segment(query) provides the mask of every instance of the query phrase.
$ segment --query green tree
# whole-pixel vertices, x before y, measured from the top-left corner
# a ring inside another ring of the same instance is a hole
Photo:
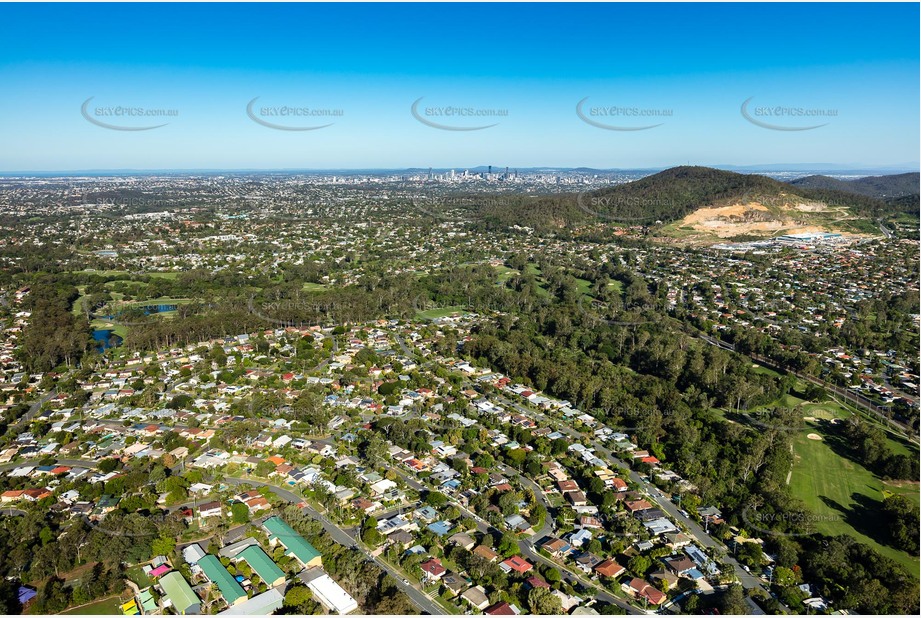
[[[542,587],[537,587],[530,590],[527,597],[528,605],[532,614],[543,615],[558,615],[562,614],[562,606],[560,598],[549,589]]]
[[[235,524],[247,524],[250,520],[250,516],[249,509],[245,503],[237,502],[231,506],[232,522]]]

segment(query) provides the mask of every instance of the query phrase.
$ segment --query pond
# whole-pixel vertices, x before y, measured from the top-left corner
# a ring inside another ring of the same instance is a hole
[[[114,331],[110,329],[95,329],[92,334],[97,351],[103,352],[107,349],[119,346],[123,341],[121,337],[114,333]]]

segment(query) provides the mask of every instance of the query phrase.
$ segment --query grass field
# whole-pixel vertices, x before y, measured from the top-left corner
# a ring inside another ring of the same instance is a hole
[[[122,615],[121,603],[120,597],[116,596],[70,610],[62,612],[62,615]]]
[[[315,291],[321,291],[326,289],[328,287],[324,284],[320,284],[311,282],[305,282],[302,287],[303,290],[312,292]]]
[[[828,442],[808,439],[806,434],[815,433],[828,439],[829,433],[824,428],[826,424],[809,422],[806,430],[797,433],[794,440],[795,461],[790,482],[791,493],[805,503],[808,509],[817,515],[814,529],[825,534],[847,534],[872,547],[880,553],[898,562],[919,577],[919,560],[902,551],[883,545],[873,538],[881,527],[875,505],[882,500],[884,491],[903,495],[917,506],[920,502],[918,483],[898,484],[886,483],[862,466],[836,452]],[[819,409],[826,409],[825,415],[834,416],[826,403],[812,408],[810,415],[819,417]]]
[[[462,306],[448,306],[450,307],[428,309],[428,310],[415,312],[418,318],[425,319],[433,319],[446,317],[456,313],[466,313],[466,309]]]
[[[127,337],[128,328],[120,324],[114,324],[108,321],[95,319],[90,322],[91,329],[112,330],[115,335],[117,335],[123,339]]]
[[[133,566],[125,570],[125,576],[136,584],[137,584],[139,588],[144,588],[151,585],[150,578],[145,574],[140,566]]]

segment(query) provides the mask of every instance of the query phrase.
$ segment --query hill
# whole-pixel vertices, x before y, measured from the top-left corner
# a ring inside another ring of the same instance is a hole
[[[788,184],[809,189],[829,189],[858,194],[885,200],[921,194],[921,174],[914,172],[909,173],[879,176],[871,176],[850,180],[843,180],[821,175],[808,176],[794,180]]]
[[[875,211],[887,207],[881,200],[840,190],[797,187],[760,175],[744,174],[704,167],[680,166],[634,181],[584,193],[534,197],[504,198],[501,208],[484,205],[479,212],[489,222],[502,225],[520,225],[541,228],[564,228],[600,222],[652,227],[656,235],[696,241],[713,241],[718,239],[767,237],[780,234],[837,230],[848,233],[878,233],[869,221]]]

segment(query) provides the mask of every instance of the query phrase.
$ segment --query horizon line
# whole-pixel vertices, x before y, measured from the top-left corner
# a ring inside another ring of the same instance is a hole
[[[146,174],[169,173],[185,174],[202,173],[374,173],[418,172],[429,170],[433,172],[486,169],[491,166],[482,164],[474,166],[437,167],[431,166],[403,167],[356,167],[300,168],[294,167],[258,168],[102,168],[55,170],[0,170],[0,176],[60,175],[99,174]],[[587,170],[602,172],[662,171],[679,167],[706,167],[725,170],[774,171],[883,172],[921,172],[921,163],[908,163],[876,165],[825,163],[770,163],[746,165],[720,164],[694,164],[687,163],[675,165],[629,167],[593,167],[586,165],[570,166],[536,165],[518,167],[493,164],[494,173],[501,173],[506,167],[513,171],[564,171]]]

